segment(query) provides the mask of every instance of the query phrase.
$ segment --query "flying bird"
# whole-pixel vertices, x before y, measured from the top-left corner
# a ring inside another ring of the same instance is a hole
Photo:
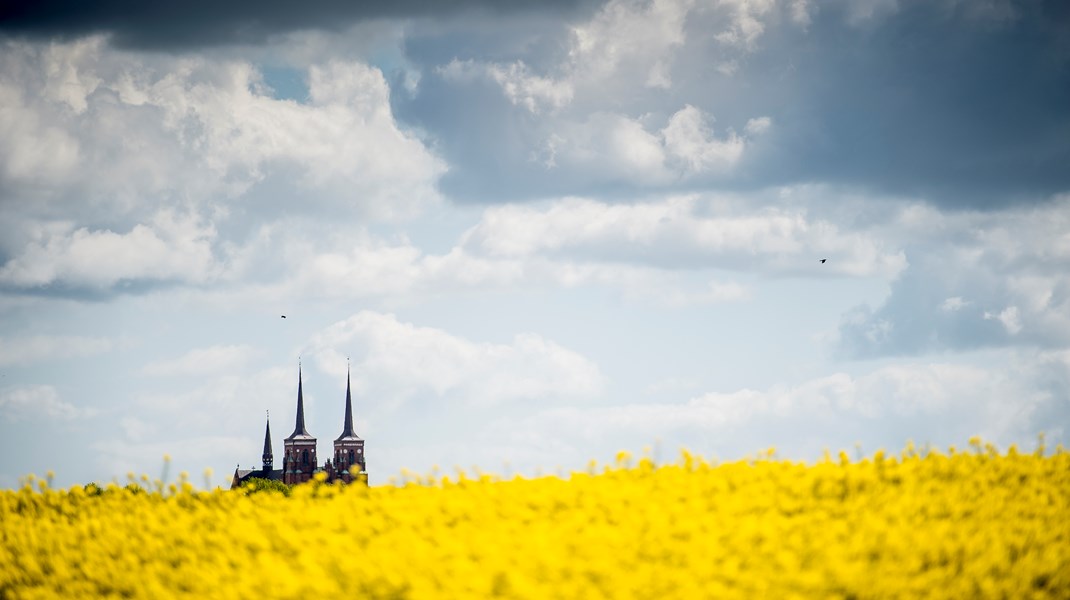
[[[286,315],[281,315],[281,318],[285,319],[287,318]]]
[[[823,258],[824,259],[819,259],[819,262],[823,264],[825,263],[827,259]]]

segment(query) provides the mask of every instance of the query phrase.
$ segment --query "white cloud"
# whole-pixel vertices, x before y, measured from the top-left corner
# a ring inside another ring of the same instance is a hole
[[[731,131],[725,139],[716,139],[706,117],[699,109],[687,104],[685,107],[673,115],[661,133],[667,153],[683,164],[683,169],[688,172],[697,173],[708,171],[721,172],[727,171],[739,161],[744,149],[744,140]]]
[[[65,178],[78,164],[80,157],[79,143],[70,133],[54,125],[50,119],[40,114],[32,105],[32,101],[27,98],[28,94],[0,76],[0,172],[5,180],[21,184],[42,185],[56,178]]]
[[[1038,354],[1037,363],[1039,365],[1038,372],[1034,379],[1039,382],[1046,382],[1052,391],[1052,396],[1056,399],[1063,398],[1063,413],[1070,412],[1070,403],[1065,400],[1070,397],[1070,349],[1061,349],[1059,350],[1042,352]],[[1070,422],[1059,422],[1053,418],[1051,423],[1046,426],[1046,430],[1051,431],[1056,430],[1060,433],[1065,434],[1070,433]]]
[[[790,12],[792,20],[797,24],[805,28],[811,24],[812,18],[811,12],[816,12],[817,9],[811,4],[809,0],[790,0]]]
[[[0,391],[0,410],[9,422],[15,422],[33,418],[42,418],[69,421],[93,416],[97,412],[91,408],[81,408],[62,400],[57,390],[52,385],[30,385],[7,388]]]
[[[120,428],[128,439],[137,442],[141,442],[153,436],[158,432],[158,428],[154,423],[150,423],[136,417],[128,416],[121,418],[119,422]]]
[[[571,68],[577,80],[595,84],[608,78],[622,68],[641,74],[636,78],[650,87],[668,88],[671,84],[667,66],[675,50],[685,43],[684,25],[689,12],[694,4],[693,0],[655,0],[649,1],[611,0],[587,23],[572,28],[572,45],[570,51]]]
[[[547,109],[552,111],[563,107],[571,101],[573,96],[573,86],[569,81],[552,79],[534,75],[522,60],[507,64],[487,63],[470,60],[462,61],[454,59],[449,63],[437,70],[445,79],[453,81],[470,81],[477,78],[487,78],[497,83],[512,104],[521,106],[535,114]]]
[[[751,295],[751,290],[746,286],[732,282],[709,281],[702,289],[692,290],[679,286],[668,286],[664,285],[648,287],[636,287],[633,293],[639,296],[650,296],[660,304],[673,308],[729,302],[736,302],[748,299]]]
[[[442,330],[400,322],[392,315],[363,311],[329,327],[314,337],[310,344],[323,370],[343,375],[345,371],[344,351],[353,348],[353,384],[356,393],[384,399],[395,404],[420,396],[432,396],[473,405],[488,405],[520,401],[543,401],[563,398],[584,399],[601,392],[604,378],[597,365],[581,355],[533,333],[517,334],[509,344],[477,342],[454,336]]]
[[[744,128],[746,133],[751,136],[758,136],[767,132],[772,126],[772,119],[766,115],[762,117],[753,118],[748,120]]]
[[[291,291],[310,290],[319,297],[349,298],[375,296],[406,296],[425,292],[477,287],[496,288],[522,282],[528,278],[524,264],[514,260],[503,260],[474,255],[456,246],[444,254],[428,254],[407,240],[383,240],[367,235],[356,234],[326,248],[317,247],[304,241],[286,238],[273,241],[286,247],[287,272],[293,273],[293,278],[281,284]]]
[[[171,368],[167,373],[181,373],[186,380],[193,382],[193,388],[175,388],[173,381],[160,391],[154,391],[144,388],[134,396],[135,409],[128,409],[128,416],[137,420],[128,428],[131,435],[148,427],[160,427],[169,431],[207,431],[230,435],[248,432],[251,426],[257,423],[262,427],[265,409],[277,415],[291,415],[296,395],[297,369],[275,368],[248,371],[238,367],[227,373],[212,372],[211,365],[195,364],[196,359],[189,359],[183,364],[163,364],[160,368]],[[306,402],[313,404],[315,395],[306,391]],[[198,354],[192,351],[187,357]]]
[[[1009,335],[1015,335],[1022,331],[1022,325],[1020,320],[1019,311],[1016,306],[1010,306],[1005,308],[997,314],[985,311],[984,315],[984,319],[989,320],[998,320],[1004,327]]]
[[[748,121],[746,135],[742,136],[730,130],[720,137],[716,136],[710,124],[714,117],[693,106],[686,105],[670,117],[664,127],[656,130],[645,123],[650,115],[635,119],[620,114],[597,112],[590,115],[582,122],[561,121],[545,143],[544,153],[550,156],[543,164],[557,168],[574,170],[577,175],[589,178],[603,178],[646,186],[664,186],[695,178],[722,177],[732,174],[743,156],[752,138],[765,131],[772,122],[768,117],[759,117]]]
[[[880,235],[899,239],[912,257],[911,266],[892,286],[892,292],[884,305],[844,319],[841,338],[852,353],[867,355],[937,349],[1016,345],[1037,345],[1050,348],[1070,345],[1070,198],[1061,195],[1044,204],[985,211],[941,211],[934,208],[904,207],[887,219]],[[864,334],[883,322],[887,335],[875,338]]]
[[[755,51],[766,27],[765,23],[778,4],[776,0],[717,0],[702,2],[691,0],[610,0],[588,22],[573,27],[569,57],[569,69],[579,87],[585,80],[594,87],[615,76],[652,87],[668,89],[672,85],[670,73],[674,58],[688,43],[688,32],[695,33],[696,37],[711,36],[724,50],[737,55]],[[796,0],[789,6],[793,22],[804,27],[810,23],[810,8],[805,1]]]
[[[710,3],[697,3],[692,0],[611,0],[587,22],[572,27],[568,57],[536,74],[525,60],[502,62],[454,59],[437,70],[447,81],[462,82],[484,79],[495,81],[512,104],[546,116],[536,120],[529,154],[532,161],[560,171],[555,176],[595,182],[627,183],[642,186],[671,186],[693,178],[723,178],[733,174],[750,141],[770,129],[772,118],[758,115],[738,126],[714,136],[712,115],[689,103],[665,118],[665,103],[655,100],[672,88],[675,57],[688,43],[687,31],[699,38],[689,49],[702,55],[714,47],[711,59],[727,75],[739,69],[742,55],[752,52],[765,28],[764,22],[776,3],[771,0],[720,0]],[[658,90],[657,94],[636,92],[637,85]]]
[[[814,256],[840,256],[826,265],[829,271],[852,276],[879,275],[892,278],[907,265],[902,252],[885,248],[880,242],[863,232],[844,232],[831,222],[808,219],[804,213],[782,209],[738,212],[719,210],[715,201],[689,196],[634,204],[612,204],[586,199],[571,198],[540,205],[511,205],[486,209],[480,223],[466,233],[462,246],[479,250],[491,256],[522,257],[535,254],[564,255],[627,262],[682,265],[747,270],[759,267],[770,272],[798,272],[804,260],[808,267]]]
[[[162,210],[148,225],[138,224],[125,234],[106,230],[90,230],[85,227],[75,229],[70,225],[41,229],[42,234],[25,246],[19,254],[0,267],[0,283],[27,288],[46,286],[57,282],[69,285],[107,288],[125,280],[179,281],[197,283],[211,280],[218,276],[221,268],[214,259],[211,245],[216,231],[194,218]]]
[[[845,3],[847,7],[847,19],[850,24],[855,25],[860,25],[876,19],[886,17],[899,11],[899,0],[852,0]]]
[[[676,56],[687,44],[689,30],[712,36],[722,50],[721,69],[733,72],[739,67],[735,56],[753,51],[765,29],[764,21],[776,4],[775,0],[720,0],[698,3],[693,0],[610,0],[588,21],[571,27],[567,59],[550,68],[556,75],[535,75],[522,59],[507,63],[453,59],[438,72],[451,81],[462,82],[484,77],[496,81],[512,103],[536,113],[545,108],[559,109],[571,103],[576,98],[610,98],[618,94],[631,93],[637,83],[648,88],[668,90],[673,87],[673,67]],[[804,4],[794,8],[795,22],[808,21],[808,13]]]
[[[941,309],[945,311],[952,312],[958,311],[971,304],[971,303],[958,296],[954,296],[945,299],[941,305]]]
[[[85,113],[88,107],[87,97],[103,82],[89,68],[103,44],[101,37],[80,39],[66,45],[52,44],[43,53],[43,62],[45,77],[45,96],[50,100],[64,103],[76,114]]]
[[[147,375],[162,376],[178,376],[219,374],[234,373],[247,364],[260,353],[257,349],[247,345],[218,345],[205,348],[194,349],[177,358],[169,360],[155,361],[144,366],[141,371]]]
[[[398,128],[389,105],[389,88],[380,70],[358,62],[333,61],[308,67],[309,103],[273,98],[263,84],[260,72],[248,62],[195,56],[149,56],[118,52],[99,37],[74,42],[39,45],[12,42],[5,45],[0,90],[0,174],[24,194],[34,186],[44,186],[46,199],[61,201],[72,196],[92,199],[88,207],[114,220],[129,213],[153,212],[162,201],[225,206],[276,172],[297,189],[315,189],[317,201],[381,216],[410,214],[439,199],[433,185],[446,166],[415,136]]]
[[[625,297],[672,307],[745,299],[749,290],[734,281],[706,281],[697,285],[678,269],[654,261],[605,260],[582,249],[574,254],[540,253],[537,249],[516,255],[496,251],[492,243],[485,246],[470,242],[471,232],[441,254],[428,253],[403,237],[384,239],[360,230],[348,236],[329,236],[318,230],[263,230],[255,241],[237,251],[229,253],[228,273],[254,281],[262,270],[270,276],[269,280],[222,291],[226,303],[262,302],[268,297],[287,302],[313,298],[332,301],[362,298],[384,298],[403,301],[462,291],[572,288],[579,286],[601,286],[621,292]],[[278,279],[279,271],[287,275]]]
[[[648,394],[663,394],[667,393],[676,394],[683,392],[688,392],[700,387],[698,380],[693,378],[670,377],[650,384],[644,391]]]
[[[776,385],[763,390],[743,389],[731,392],[711,392],[682,401],[575,408],[553,408],[522,419],[503,419],[488,430],[505,431],[515,440],[535,440],[573,450],[576,459],[591,458],[595,452],[607,458],[619,448],[634,449],[657,442],[671,449],[682,446],[704,453],[714,452],[740,456],[775,443],[792,458],[816,458],[822,448],[848,448],[861,438],[895,451],[910,438],[921,444],[961,444],[973,434],[1000,444],[1031,442],[1038,431],[1065,424],[1065,409],[1061,423],[1039,422],[1039,412],[1054,406],[1051,395],[1036,386],[1033,366],[991,369],[969,364],[945,363],[906,363],[884,367],[856,376],[838,372],[790,386]],[[488,433],[490,442],[499,439]]]
[[[53,361],[70,358],[85,357],[105,353],[116,347],[116,342],[109,338],[66,335],[35,335],[21,338],[0,338],[0,366],[24,366],[42,362]]]
[[[725,45],[748,51],[754,50],[759,39],[765,31],[765,25],[762,18],[777,5],[776,0],[724,0],[712,3],[713,7],[728,10],[730,17],[726,28],[715,35],[715,39]],[[800,13],[793,7],[793,18]],[[801,21],[796,17],[796,22]]]
[[[712,57],[733,74],[738,67],[737,57],[755,51],[765,30],[765,22],[777,4],[776,0],[716,0],[709,2],[696,2],[692,0],[610,0],[589,22],[572,27],[572,41],[567,69],[577,88],[587,87],[594,94],[611,79],[635,83],[640,82],[646,87],[668,89],[672,87],[671,71],[676,55],[688,46],[688,33],[694,33],[701,43],[703,37],[709,36],[719,45],[718,54]],[[796,2],[792,8],[793,21],[803,26],[809,25],[809,11],[804,3]]]
[[[664,183],[672,177],[665,165],[666,155],[662,140],[657,134],[647,131],[639,121],[621,115],[606,113],[597,113],[589,117],[585,122],[570,125],[556,133],[563,142],[556,152],[557,161],[562,165],[613,178],[646,185]]]
[[[886,243],[887,235],[867,229],[851,230],[807,215],[805,203],[795,208],[763,207],[750,196],[693,195],[662,197],[626,204],[576,198],[484,208],[475,223],[440,253],[430,253],[402,235],[379,237],[362,228],[341,237],[317,226],[263,228],[246,247],[227,250],[227,278],[250,283],[218,292],[234,303],[271,298],[288,302],[313,298],[332,301],[365,298],[385,299],[392,304],[444,294],[482,290],[550,289],[586,286],[609,288],[629,300],[671,307],[739,301],[751,297],[751,286],[733,277],[714,276],[710,270],[730,271],[747,275],[895,278],[907,265],[903,251]],[[816,262],[818,256],[833,258],[825,266]]]
[[[166,483],[175,483],[182,472],[188,473],[192,484],[197,487],[203,487],[203,471],[206,466],[223,464],[230,467],[216,470],[210,484],[228,489],[235,464],[231,459],[239,461],[242,457],[259,458],[260,450],[252,439],[244,437],[216,435],[208,435],[147,441],[110,438],[92,443],[98,473],[108,473],[108,478],[97,479],[99,483],[106,483],[112,479],[123,485],[127,484],[126,474],[132,474],[137,478],[145,474],[149,479],[148,484],[138,481],[143,485],[152,485],[157,478],[161,478],[166,474]],[[250,460],[246,465],[260,467],[259,461]],[[164,460],[165,455],[170,458],[170,463]]]
[[[8,287],[107,290],[129,284],[171,282],[199,285],[228,278],[225,252],[241,255],[241,233],[254,225],[278,222],[294,212],[296,203],[312,219],[329,214],[333,219],[371,216],[388,220],[409,217],[440,201],[435,182],[447,167],[415,134],[400,129],[391,111],[389,88],[380,70],[358,62],[332,61],[308,66],[309,101],[302,103],[271,97],[258,70],[247,61],[192,55],[145,55],[116,51],[99,36],[74,42],[43,44],[7,42],[0,60],[0,184],[5,190],[4,226],[11,234],[1,241],[0,284]]]

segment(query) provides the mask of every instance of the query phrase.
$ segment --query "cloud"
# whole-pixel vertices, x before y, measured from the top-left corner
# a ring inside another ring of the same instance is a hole
[[[986,311],[983,318],[987,320],[997,320],[1003,325],[1009,335],[1013,336],[1017,334],[1022,330],[1022,326],[1020,320],[1018,308],[1015,306],[1010,306],[1005,308],[997,314]]]
[[[119,424],[122,431],[127,438],[135,442],[142,442],[158,433],[158,428],[152,423],[146,422],[136,417],[128,416],[120,419]]]
[[[611,181],[624,182],[643,187],[672,187],[680,182],[693,180],[706,181],[726,179],[733,175],[753,138],[768,129],[769,118],[761,117],[751,120],[744,136],[730,130],[720,137],[716,136],[711,125],[712,117],[694,106],[686,105],[669,117],[664,127],[652,130],[651,124],[619,114],[599,112],[591,115],[583,122],[561,122],[535,155],[544,166],[566,177],[583,179],[603,183]]]
[[[847,21],[851,24],[857,26],[861,25],[869,21],[876,20],[883,18],[898,12],[899,8],[899,0],[863,0],[861,1],[845,3],[847,10]]]
[[[100,37],[73,42],[38,45],[8,41],[0,58],[0,96],[11,101],[0,106],[0,163],[0,187],[7,201],[0,219],[0,285],[10,289],[105,293],[179,283],[198,285],[227,278],[229,253],[239,251],[248,234],[299,212],[305,219],[374,218],[388,220],[408,218],[439,202],[436,181],[446,167],[414,134],[400,129],[390,108],[390,90],[381,71],[362,63],[330,60],[307,67],[308,97],[303,103],[273,98],[257,68],[241,59],[139,55],[112,51]]]
[[[403,236],[380,237],[362,229],[340,237],[319,226],[289,228],[267,227],[246,245],[228,251],[227,276],[233,283],[218,291],[204,292],[223,304],[263,303],[267,297],[281,304],[312,300],[327,301],[370,299],[409,303],[416,299],[475,291],[570,288],[596,286],[612,290],[627,298],[671,307],[741,300],[749,293],[746,285],[700,273],[697,282],[690,269],[699,265],[673,265],[666,261],[595,255],[581,246],[575,250],[564,248],[543,252],[536,248],[516,254],[498,251],[497,242],[484,237],[516,234],[511,230],[489,230],[481,222],[440,253],[428,252]],[[662,251],[655,240],[651,253]],[[488,209],[484,221],[495,209]],[[546,226],[536,221],[534,227]]]
[[[281,3],[268,6],[256,2],[236,1],[223,6],[202,0],[187,2],[180,8],[167,5],[134,5],[114,0],[86,4],[64,0],[49,0],[41,2],[15,0],[5,3],[0,11],[0,33],[31,35],[44,38],[80,36],[93,33],[111,33],[119,46],[148,49],[171,49],[230,43],[257,44],[267,42],[280,34],[307,29],[338,31],[356,22],[395,18],[442,18],[485,13],[503,15],[552,11],[564,15],[574,13],[587,3],[573,0],[523,0],[503,3],[481,0],[450,0],[446,1],[398,0],[387,3],[355,3],[337,0],[314,0],[297,5]]]
[[[72,134],[53,124],[51,120],[32,107],[32,102],[24,91],[6,81],[0,80],[0,117],[0,173],[6,181],[23,182],[40,185],[56,178],[66,177],[77,165],[80,158],[80,144]]]
[[[155,361],[145,365],[142,369],[143,373],[154,376],[189,376],[216,375],[236,372],[261,353],[257,349],[247,345],[218,345],[205,348],[194,349],[179,357],[169,360]]]
[[[132,473],[136,479],[145,474],[149,477],[149,482],[140,485],[152,485],[155,480],[166,475],[166,483],[174,483],[182,472],[188,473],[192,484],[197,487],[202,487],[202,470],[209,465],[226,465],[220,469],[216,469],[211,481],[212,486],[229,487],[235,460],[245,457],[258,457],[255,466],[259,468],[260,449],[254,440],[244,437],[217,435],[206,435],[171,439],[155,439],[148,441],[111,438],[97,441],[91,444],[96,465],[94,472],[109,474],[97,480],[100,484],[116,479],[122,486],[129,482],[125,477]],[[250,460],[245,467],[254,466],[254,461]],[[169,462],[164,460],[165,456],[171,458]]]
[[[56,388],[50,385],[30,385],[5,388],[0,391],[0,411],[10,423],[40,418],[68,421],[90,417],[97,413],[93,408],[81,408],[62,400]]]
[[[731,131],[726,139],[716,139],[703,112],[689,104],[672,116],[665,128],[661,132],[667,152],[682,163],[684,172],[722,171],[730,168],[738,162],[743,152],[744,140]],[[757,120],[753,119],[748,122],[748,130],[760,132],[764,130],[762,125],[753,126]],[[757,122],[769,122],[768,117],[762,117]]]
[[[553,193],[574,193],[577,183],[581,188],[606,186],[671,187],[696,180],[703,182],[733,180],[748,144],[768,130],[773,120],[765,114],[738,121],[739,134],[729,126],[715,137],[712,126],[713,116],[693,101],[681,102],[673,87],[672,75],[675,55],[689,46],[685,30],[697,29],[699,39],[708,34],[705,28],[725,26],[724,35],[739,37],[719,43],[735,54],[749,52],[762,29],[759,19],[769,9],[766,2],[722,2],[700,9],[691,0],[615,1],[607,2],[589,21],[570,27],[568,40],[535,44],[540,50],[511,61],[489,61],[453,58],[448,64],[435,66],[435,73],[452,85],[483,80],[494,80],[512,105],[527,109],[528,118],[481,111],[483,120],[462,128],[481,139],[509,136],[502,144],[524,146],[524,150],[486,158],[520,173],[501,178],[511,184],[502,193],[551,187]],[[464,166],[475,163],[482,150],[464,142],[446,152],[460,168],[446,178],[446,190],[469,196],[474,190],[450,187],[469,178]],[[472,91],[443,90],[448,94],[465,94],[471,97],[457,107],[488,103],[472,85]],[[435,120],[451,111],[451,103],[438,104]],[[554,171],[552,178],[531,169],[540,166]],[[509,163],[518,154],[526,155],[528,164]],[[690,17],[701,18],[702,26],[688,27]],[[553,50],[567,43],[567,56]],[[449,128],[461,128],[452,116]],[[637,93],[637,85],[651,90]],[[555,38],[548,32],[539,38]]]
[[[891,231],[884,233],[902,239],[910,258],[910,266],[892,285],[890,296],[877,309],[863,304],[844,317],[839,330],[839,350],[850,356],[874,356],[908,354],[950,349],[960,350],[1006,346],[1064,347],[1070,344],[1070,242],[1070,198],[1058,195],[1046,204],[982,212],[939,211],[934,209],[902,208],[889,224]]]
[[[596,363],[539,335],[523,333],[506,342],[479,342],[438,329],[404,322],[388,314],[363,311],[314,333],[302,346],[305,412],[309,430],[320,437],[322,445],[336,425],[340,431],[346,378],[346,355],[352,356],[352,380],[358,431],[377,442],[377,473],[393,473],[401,466],[390,454],[407,445],[406,441],[427,413],[460,415],[468,411],[527,410],[573,402],[585,404],[602,393],[606,380]],[[158,474],[163,453],[172,455],[171,478],[184,469],[196,475],[207,464],[216,468],[216,477],[227,476],[237,460],[244,466],[259,464],[265,409],[270,410],[272,431],[278,453],[281,439],[292,430],[297,383],[297,367],[248,370],[249,348],[217,346],[192,349],[176,359],[159,361],[144,368],[145,374],[176,375],[191,385],[175,387],[177,380],[141,387],[123,410],[116,434],[91,444],[98,461],[97,471],[121,475],[126,472]],[[469,427],[464,422],[434,421],[435,434],[450,440]],[[432,442],[421,436],[425,462]]]
[[[888,367],[856,379],[842,373],[827,376],[792,387],[770,389],[762,391],[746,389],[728,393],[710,393],[693,398],[682,404],[651,404],[607,409],[598,415],[599,420],[607,419],[609,427],[621,427],[629,429],[695,428],[713,430],[769,417],[813,416],[821,410],[854,413],[867,418],[874,418],[893,414],[904,415],[940,412],[946,403],[966,401],[959,387],[974,391],[985,379],[983,369],[936,364]]]
[[[639,288],[631,293],[641,297],[646,296],[651,297],[661,304],[668,307],[673,308],[729,302],[736,302],[746,300],[751,297],[751,290],[746,286],[732,282],[709,281],[704,288],[693,290],[679,287],[659,286],[652,289]]]
[[[623,115],[608,113],[598,113],[590,116],[585,122],[565,124],[554,133],[553,163],[556,171],[581,171],[585,177],[597,180],[619,179],[640,185],[658,185],[671,180],[672,174],[666,167],[666,154],[663,140],[658,135],[647,130],[641,122]]]
[[[588,23],[571,27],[572,41],[569,53],[570,69],[575,79],[591,83],[604,81],[623,68],[638,72],[637,79],[649,87],[667,88],[672,86],[667,66],[673,52],[685,42],[684,26],[687,15],[694,3],[690,0],[656,0],[652,1],[610,0]]]
[[[227,250],[227,287],[213,293],[219,302],[246,303],[271,298],[281,303],[316,299],[326,301],[373,299],[395,305],[423,298],[491,290],[545,290],[592,287],[610,290],[626,299],[668,308],[741,301],[752,297],[753,287],[744,277],[830,277],[895,279],[907,266],[905,254],[893,235],[873,222],[859,224],[845,199],[833,214],[806,199],[838,193],[831,189],[812,190],[778,190],[762,195],[717,195],[657,196],[625,204],[582,198],[564,198],[532,203],[489,207],[469,213],[477,222],[465,230],[459,228],[469,219],[453,222],[459,232],[453,240],[439,230],[442,251],[429,252],[403,234],[375,235],[363,227],[339,236],[326,226],[310,223],[264,227],[246,245]],[[831,257],[827,264],[819,264],[817,258]],[[781,196],[799,196],[785,203]]]
[[[142,386],[133,397],[131,405],[124,408],[125,416],[134,419],[125,428],[131,440],[139,433],[155,426],[175,436],[187,432],[209,432],[222,435],[238,435],[257,431],[253,425],[259,424],[261,435],[265,409],[277,415],[293,415],[297,386],[297,369],[281,368],[255,369],[237,366],[225,373],[202,360],[211,354],[226,355],[237,365],[243,362],[238,352],[222,349],[202,349],[188,352],[181,361],[162,362],[146,375],[176,376],[161,386]],[[306,390],[306,402],[313,407],[317,395]],[[176,386],[175,381],[185,381],[189,387]]]
[[[64,286],[103,289],[134,280],[146,280],[159,282],[178,281],[196,284],[211,280],[219,274],[221,268],[214,259],[211,244],[216,232],[193,219],[165,211],[157,214],[150,225],[137,225],[127,233],[117,233],[109,230],[91,231],[84,227],[75,230],[72,226],[58,226],[26,245],[22,252],[0,267],[0,285],[25,289],[43,288],[55,284]]]
[[[749,119],[747,122],[744,129],[747,134],[753,136],[762,135],[770,129],[772,125],[772,119],[769,117],[760,117]]]
[[[730,16],[727,27],[713,36],[717,41],[729,46],[743,49],[749,51],[754,49],[759,39],[765,31],[764,17],[774,9],[778,3],[774,0],[725,0],[713,5],[728,12]],[[793,15],[798,14],[797,7],[792,7]]]
[[[535,334],[519,333],[508,344],[477,342],[454,336],[442,330],[400,322],[393,315],[362,311],[321,331],[309,343],[324,372],[336,372],[340,378],[345,370],[344,351],[352,351],[354,393],[381,399],[395,405],[429,397],[478,406],[515,402],[543,402],[559,399],[583,400],[600,393],[605,380],[597,365],[581,355]]]
[[[608,460],[617,449],[635,450],[656,443],[670,453],[660,458],[671,460],[675,449],[682,446],[706,454],[713,453],[733,459],[775,444],[787,458],[817,459],[823,449],[851,448],[858,440],[867,440],[867,453],[882,447],[895,452],[908,440],[940,447],[961,443],[975,434],[1000,445],[1031,443],[1040,429],[1059,437],[1070,422],[1070,408],[1037,382],[1037,375],[1047,369],[1044,359],[1034,355],[1020,364],[991,369],[976,365],[947,362],[910,362],[887,366],[854,376],[840,372],[787,386],[705,393],[680,402],[644,403],[607,406],[552,408],[527,417],[501,419],[484,432],[487,444],[501,440],[493,432],[508,431],[510,438],[563,448],[554,454],[576,459],[574,468],[595,449]]]
[[[273,97],[259,69],[247,61],[223,57],[138,55],[113,51],[98,37],[65,44],[37,45],[7,41],[0,78],[0,95],[11,100],[0,113],[0,130],[7,133],[0,142],[0,182],[14,202],[13,212],[33,217],[54,216],[60,207],[76,205],[73,213],[111,222],[142,217],[176,205],[198,207],[216,217],[274,215],[289,211],[287,192],[304,192],[313,206],[329,206],[333,211],[384,216],[409,214],[439,200],[433,184],[446,167],[416,136],[398,127],[390,106],[390,90],[381,71],[360,62],[329,60],[307,66],[308,99],[302,103]],[[247,202],[255,198],[258,211],[252,215]]]
[[[434,134],[453,137],[463,131],[471,137],[441,147],[453,170],[442,182],[448,194],[491,201],[581,193],[608,188],[631,191],[655,185],[670,189],[755,188],[818,182],[862,188],[876,194],[905,195],[952,207],[1001,207],[1023,200],[1037,202],[1070,186],[1064,165],[1070,158],[1070,125],[1063,90],[1067,89],[1067,32],[1059,9],[1044,2],[836,2],[819,4],[797,1],[613,1],[604,3],[589,19],[571,24],[539,21],[506,40],[489,40],[481,53],[466,45],[447,57],[499,75],[514,107],[501,107],[486,98],[486,86],[460,91],[420,84],[432,97],[415,98],[400,109]],[[661,167],[655,138],[672,116],[688,105],[717,117],[718,137],[705,136],[709,156],[734,157],[736,148],[726,130],[752,142],[742,158],[730,169],[710,170],[711,178],[675,177],[680,171]],[[434,36],[423,45],[414,32],[412,60],[434,70],[445,62]],[[533,82],[571,93],[547,97],[524,90]],[[900,33],[908,29],[919,43],[901,46]],[[478,118],[464,113],[479,105]],[[487,176],[485,165],[494,165],[494,176]],[[571,155],[575,169],[564,169]]]
[[[971,303],[958,296],[957,296],[946,298],[941,305],[941,309],[945,311],[958,311],[967,306]]]
[[[36,363],[91,356],[108,352],[117,346],[116,341],[110,338],[67,335],[35,335],[21,338],[0,338],[0,366],[28,366]]]
[[[689,34],[710,35],[724,47],[745,52],[753,51],[765,28],[763,21],[777,4],[774,0],[723,0],[701,3],[689,0],[609,0],[588,22],[571,27],[571,41],[568,70],[577,82],[582,81],[593,87],[602,84],[608,79],[621,76],[650,88],[672,88],[671,70],[675,55],[685,49]]]
[[[544,110],[556,110],[566,105],[572,100],[573,90],[571,83],[533,75],[522,60],[507,65],[479,62],[471,60],[461,61],[455,59],[436,71],[448,81],[464,82],[483,77],[495,82],[512,104],[522,106],[532,113],[538,113]]]
[[[869,234],[840,230],[833,222],[808,219],[805,213],[777,208],[738,212],[720,207],[715,197],[677,196],[655,201],[618,205],[594,200],[572,198],[543,204],[515,205],[487,208],[480,222],[464,235],[463,245],[491,256],[520,257],[536,254],[655,265],[670,268],[715,268],[749,271],[757,268],[772,274],[792,274],[811,264],[816,256],[837,256],[827,265],[828,271],[843,275],[893,277],[907,265],[902,251],[886,247]]]

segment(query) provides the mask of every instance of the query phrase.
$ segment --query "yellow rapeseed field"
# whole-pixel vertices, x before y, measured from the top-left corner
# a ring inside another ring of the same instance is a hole
[[[1070,598],[1070,452],[999,452],[973,439],[967,451],[882,453],[854,462],[844,454],[810,465],[776,459],[770,452],[752,460],[715,464],[686,453],[672,466],[620,456],[616,465],[558,477],[499,479],[485,474],[414,478],[396,485],[372,487],[311,484],[297,487],[289,497],[273,492],[197,491],[184,481],[147,492],[112,486],[97,495],[80,487],[53,491],[39,479],[16,491],[0,491],[0,598],[163,597],[232,598],[743,598]]]

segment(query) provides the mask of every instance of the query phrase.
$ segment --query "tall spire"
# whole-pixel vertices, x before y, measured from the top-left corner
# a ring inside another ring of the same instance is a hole
[[[263,471],[271,471],[273,468],[273,456],[271,444],[270,427],[269,414],[266,425],[263,455],[262,457],[263,461]]]
[[[344,428],[342,433],[338,439],[351,438],[357,437],[354,432],[351,393],[349,368],[347,360],[347,386],[346,401],[344,423]]]
[[[299,436],[304,436],[311,437],[306,429],[304,415],[302,380],[302,376],[300,362],[299,365],[299,383],[297,403],[297,412],[295,429],[289,439],[295,438]]]

